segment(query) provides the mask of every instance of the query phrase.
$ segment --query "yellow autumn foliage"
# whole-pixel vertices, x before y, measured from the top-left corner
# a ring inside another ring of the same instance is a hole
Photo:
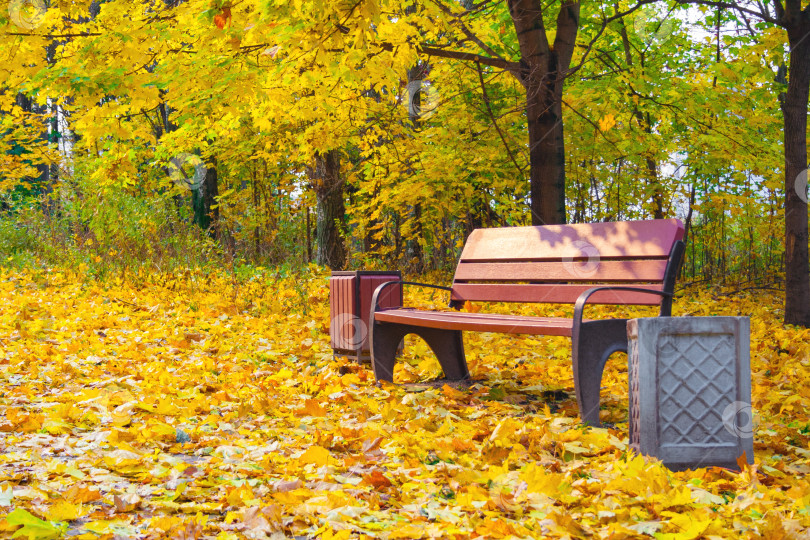
[[[82,538],[436,538],[620,538],[654,536],[661,539],[799,537],[810,533],[810,417],[810,331],[782,326],[779,299],[765,292],[718,297],[702,290],[690,290],[676,299],[676,315],[750,315],[756,464],[738,473],[713,467],[678,473],[628,451],[626,366],[617,356],[604,378],[604,429],[584,428],[578,421],[572,389],[569,347],[566,339],[468,334],[467,353],[475,381],[468,387],[427,384],[441,370],[423,343],[409,341],[394,377],[406,385],[376,384],[369,368],[333,356],[328,341],[329,314],[327,275],[314,269],[290,278],[262,276],[239,288],[226,272],[203,279],[130,283],[122,279],[99,283],[67,270],[0,270],[0,431],[0,480],[1,532],[32,538],[55,538],[64,534]],[[408,294],[407,302],[438,307],[443,299],[417,290]],[[484,306],[536,314],[560,311],[558,307]],[[648,315],[645,309],[626,309],[629,315]]]

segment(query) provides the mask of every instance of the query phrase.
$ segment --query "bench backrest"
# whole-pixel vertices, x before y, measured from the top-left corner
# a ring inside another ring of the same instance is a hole
[[[642,221],[477,229],[468,237],[457,267],[452,288],[452,301],[473,301],[574,303],[581,293],[597,284],[611,283],[641,288],[671,291],[682,253],[684,225],[676,219]],[[657,305],[661,303],[661,296],[628,292],[596,292],[589,302],[603,304]]]

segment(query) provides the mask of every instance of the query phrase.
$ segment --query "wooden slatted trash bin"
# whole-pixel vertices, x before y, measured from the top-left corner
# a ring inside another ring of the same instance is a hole
[[[753,464],[753,417],[751,407],[750,338],[750,320],[746,317],[659,317],[628,320],[629,428],[630,446],[640,454],[658,457],[669,469],[678,470],[715,466],[738,469],[743,455],[749,464]]]
[[[401,281],[401,273],[397,271],[333,271],[329,281],[330,307],[330,339],[334,354],[348,357],[360,362],[370,362],[370,356],[368,339],[369,335],[369,320],[372,296],[376,288],[383,283],[393,281]],[[402,286],[396,285],[387,288],[384,295],[380,300],[380,304],[390,308],[402,306]]]

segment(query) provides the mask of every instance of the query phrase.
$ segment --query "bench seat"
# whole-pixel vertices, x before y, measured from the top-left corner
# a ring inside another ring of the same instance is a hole
[[[572,337],[573,319],[560,317],[540,317],[482,313],[425,311],[408,308],[400,309],[389,309],[376,312],[375,317],[376,321],[382,322],[404,324],[417,324],[422,327],[450,330],[460,330],[517,334],[527,334]]]

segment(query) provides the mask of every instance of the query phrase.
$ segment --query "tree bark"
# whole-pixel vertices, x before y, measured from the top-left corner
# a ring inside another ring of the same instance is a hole
[[[553,46],[549,43],[543,18],[544,7],[542,0],[508,0],[509,11],[515,27],[521,54],[520,69],[520,79],[526,90],[526,109],[529,137],[531,210],[533,225],[560,223],[565,223],[565,153],[562,108],[563,83],[569,69],[579,27],[580,2],[563,0],[557,19],[556,35]]]
[[[407,71],[407,76],[408,83],[409,117],[415,130],[419,128],[422,114],[422,82],[429,68],[426,63],[420,62]],[[425,266],[424,255],[421,242],[424,236],[422,225],[422,208],[420,202],[416,202],[413,207],[409,218],[414,223],[406,245],[406,254],[409,266],[412,261],[417,261],[412,267],[413,272],[421,273]],[[409,165],[409,174],[414,174],[415,170]]]
[[[218,195],[218,183],[217,164],[216,159],[212,158],[212,163],[206,170],[205,179],[198,189],[192,191],[192,201],[194,212],[194,221],[199,227],[208,232],[211,237],[215,239],[219,239],[219,211],[216,199]]]
[[[305,230],[306,242],[306,259],[305,263],[308,264],[312,262],[312,256],[311,233],[311,226],[310,211],[308,206],[305,210],[306,214]]]
[[[801,174],[807,175],[808,164],[807,141],[807,118],[810,99],[810,5],[803,9],[801,0],[775,0],[771,3],[757,3],[760,12],[753,11],[742,2],[716,2],[712,0],[677,0],[684,4],[699,4],[734,9],[741,15],[753,16],[787,30],[790,52],[787,91],[779,97],[784,118],[785,179],[785,323],[810,327],[810,254],[808,248],[808,215],[807,192],[800,193],[797,186]],[[771,14],[771,6],[775,14]]]
[[[565,201],[565,154],[562,109],[563,83],[569,73],[579,27],[580,1],[562,0],[556,23],[556,33],[553,45],[548,42],[543,16],[549,9],[542,0],[507,0],[508,7],[517,35],[521,58],[517,63],[498,57],[493,50],[482,44],[488,56],[422,45],[418,50],[424,54],[452,59],[470,61],[507,70],[519,80],[526,90],[526,109],[528,128],[530,164],[530,187],[532,224],[566,223]],[[473,33],[466,29],[468,36]]]
[[[808,213],[807,192],[800,193],[796,182],[803,173],[806,182],[808,165],[807,142],[807,126],[808,104],[810,100],[810,35],[810,7],[803,13],[797,9],[787,21],[788,38],[791,48],[788,85],[782,104],[784,123],[785,169],[786,178],[785,189],[785,267],[786,283],[785,306],[785,323],[810,327],[810,258],[808,252]]]
[[[262,213],[260,206],[260,201],[258,181],[258,165],[252,168],[252,200],[255,223],[253,224],[254,246],[254,259],[258,264],[261,252],[261,239],[263,235],[261,220]]]
[[[317,262],[328,266],[333,270],[340,270],[345,266],[346,256],[342,227],[345,220],[345,208],[343,196],[343,183],[340,177],[340,161],[339,150],[331,150],[325,153],[316,153],[313,167],[308,168],[308,172],[317,200],[317,213],[316,236],[317,245],[316,258]]]

